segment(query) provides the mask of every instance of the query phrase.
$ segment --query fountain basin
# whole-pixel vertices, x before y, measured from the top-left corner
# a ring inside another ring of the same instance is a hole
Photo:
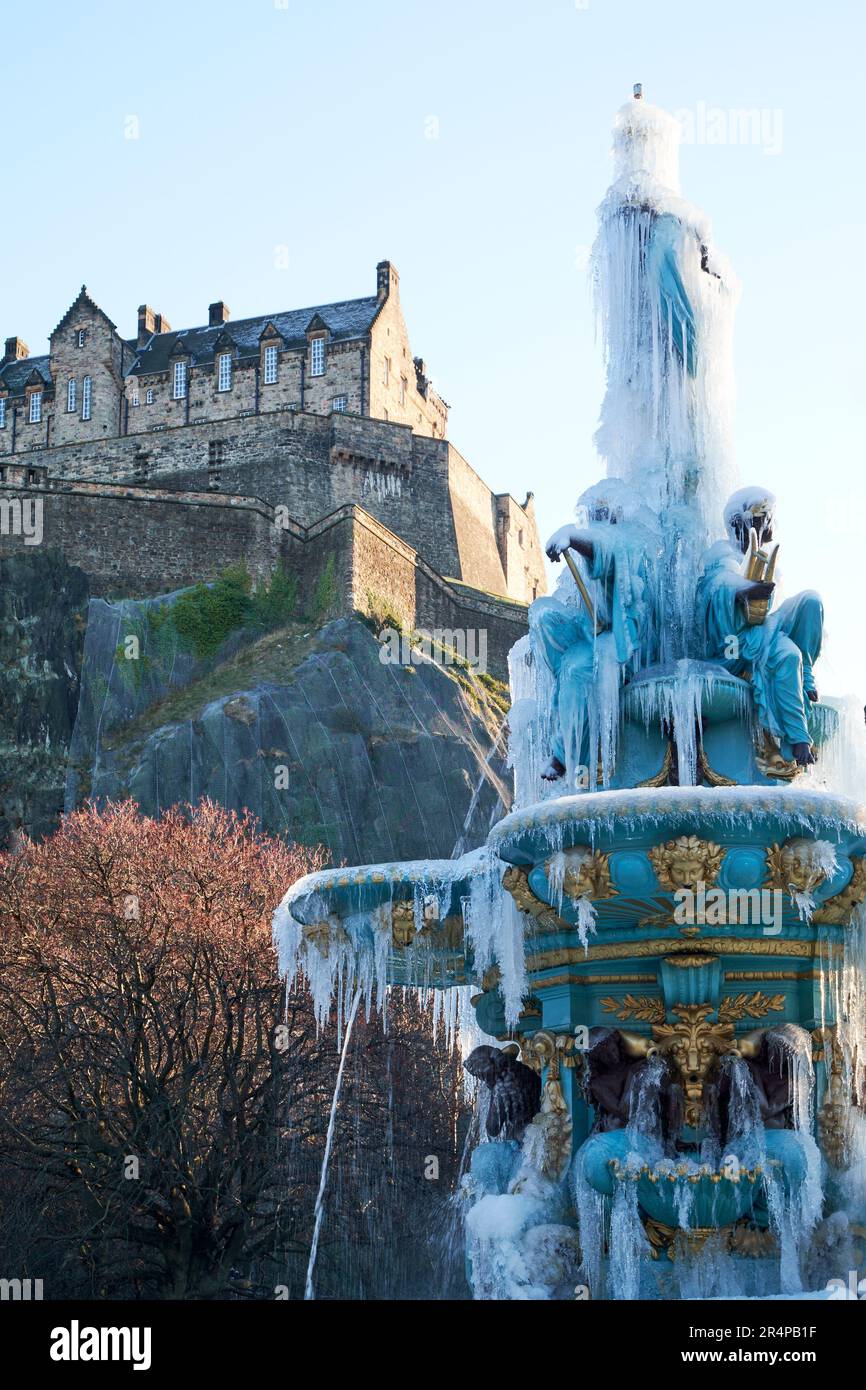
[[[659,1157],[658,1146],[642,1136],[619,1130],[592,1135],[583,1145],[577,1158],[578,1169],[592,1188],[606,1197],[613,1197],[619,1184],[634,1184],[641,1213],[664,1227],[686,1230],[723,1229],[747,1218],[761,1227],[767,1224],[767,1179],[778,1183],[781,1194],[789,1195],[806,1179],[806,1161],[802,1146],[792,1131],[759,1131],[749,1140],[751,1149],[763,1152],[759,1161],[740,1165],[735,1155],[729,1155],[718,1168],[687,1158],[667,1159]]]

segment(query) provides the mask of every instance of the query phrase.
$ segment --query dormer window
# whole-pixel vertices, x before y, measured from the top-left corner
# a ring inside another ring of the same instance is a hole
[[[276,345],[269,345],[264,348],[264,384],[273,384],[277,382],[278,376],[278,349]]]
[[[82,348],[85,345],[87,333],[86,329],[83,328],[76,331],[76,344],[78,348]]]
[[[29,423],[40,423],[42,416],[42,398],[43,392],[41,390],[31,392],[29,399]]]
[[[325,339],[322,337],[316,337],[311,340],[311,376],[320,376],[325,374]]]
[[[76,410],[76,401],[77,391],[75,378],[69,378],[67,386],[67,405],[66,407],[67,413],[74,413]]]
[[[231,389],[232,383],[232,358],[231,353],[225,352],[218,355],[218,385],[217,389],[222,392]]]
[[[92,399],[92,386],[91,377],[85,375],[82,385],[82,407],[81,418],[86,421],[91,419]]]
[[[185,361],[175,361],[173,368],[173,399],[182,399],[186,397],[187,391],[187,365]]]

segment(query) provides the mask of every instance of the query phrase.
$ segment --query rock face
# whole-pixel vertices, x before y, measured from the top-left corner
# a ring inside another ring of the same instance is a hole
[[[63,805],[66,757],[78,705],[78,680],[89,586],[83,571],[70,566],[52,552],[35,548],[0,559],[0,849],[11,844],[19,831],[38,838],[53,830]]]
[[[146,813],[156,815],[174,804],[210,797],[230,808],[252,810],[266,830],[298,841],[325,845],[331,861],[353,863],[421,857],[448,857],[483,841],[492,818],[507,809],[511,795],[504,779],[501,695],[463,671],[459,677],[420,654],[412,667],[383,663],[381,646],[364,622],[344,617],[311,634],[287,628],[223,655],[206,670],[187,665],[181,683],[155,684],[152,669],[114,722],[105,696],[118,686],[114,667],[123,660],[117,636],[88,648],[83,675],[82,707],[74,743],[74,769],[68,785],[67,808],[91,794],[96,800],[132,796]]]

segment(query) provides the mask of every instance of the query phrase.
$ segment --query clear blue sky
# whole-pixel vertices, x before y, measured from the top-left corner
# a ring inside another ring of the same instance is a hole
[[[451,439],[496,490],[535,491],[543,536],[569,518],[577,494],[601,472],[591,444],[603,387],[581,251],[594,236],[594,211],[609,181],[609,133],[613,113],[640,79],[648,98],[672,110],[756,108],[766,114],[768,138],[756,143],[692,144],[681,152],[683,192],[712,216],[718,245],[730,255],[745,286],[736,333],[738,457],[743,481],[765,483],[780,494],[785,587],[819,587],[827,603],[829,640],[818,683],[829,693],[866,688],[862,572],[866,554],[864,438],[864,10],[861,0],[733,0],[714,7],[677,0],[459,0],[213,0],[149,0],[148,4],[43,1],[38,10],[18,5],[4,16],[5,204],[2,226],[2,335],[20,334],[38,353],[83,281],[124,333],[134,332],[136,305],[146,300],[178,327],[203,322],[208,301],[223,297],[238,316],[373,292],[376,260],[396,263],[413,343],[451,407]],[[277,269],[274,248],[286,246],[289,268]]]

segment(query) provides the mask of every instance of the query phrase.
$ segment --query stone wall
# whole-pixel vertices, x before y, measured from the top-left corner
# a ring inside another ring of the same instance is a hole
[[[93,595],[141,597],[215,578],[223,568],[243,562],[256,580],[271,574],[282,550],[282,537],[273,527],[271,510],[257,499],[96,484],[53,484],[48,487],[31,487],[23,491],[0,486],[0,554],[33,553],[37,548],[60,553],[67,562],[87,573]],[[42,539],[38,546],[28,543],[26,534],[14,534],[9,522],[15,500],[40,510]]]
[[[420,437],[409,426],[335,412],[326,416],[288,411],[173,428],[141,436],[121,436],[26,453],[19,461],[33,467],[48,467],[59,488],[73,480],[138,481],[153,487],[198,493],[206,490],[260,498],[307,528],[342,505],[359,504],[421,555],[440,573],[489,592],[527,602],[544,589],[543,569],[534,518],[511,498],[494,495],[447,440]],[[14,463],[0,460],[0,478]],[[524,535],[526,546],[517,545],[518,532]]]
[[[329,571],[335,592],[333,614],[359,612],[378,617],[390,615],[406,628],[459,630],[476,651],[482,631],[490,671],[504,677],[508,649],[526,630],[526,605],[446,580],[416,551],[365,510],[350,502],[307,527],[256,497],[98,483],[68,483],[48,479],[46,484],[0,485],[0,557],[42,551],[61,554],[66,563],[87,573],[94,596],[144,597],[215,578],[230,565],[244,564],[257,582],[265,579],[281,562],[299,581],[299,601],[304,612],[314,609],[318,580]],[[41,539],[38,545],[27,544],[34,527],[14,527],[15,507],[39,508]]]

